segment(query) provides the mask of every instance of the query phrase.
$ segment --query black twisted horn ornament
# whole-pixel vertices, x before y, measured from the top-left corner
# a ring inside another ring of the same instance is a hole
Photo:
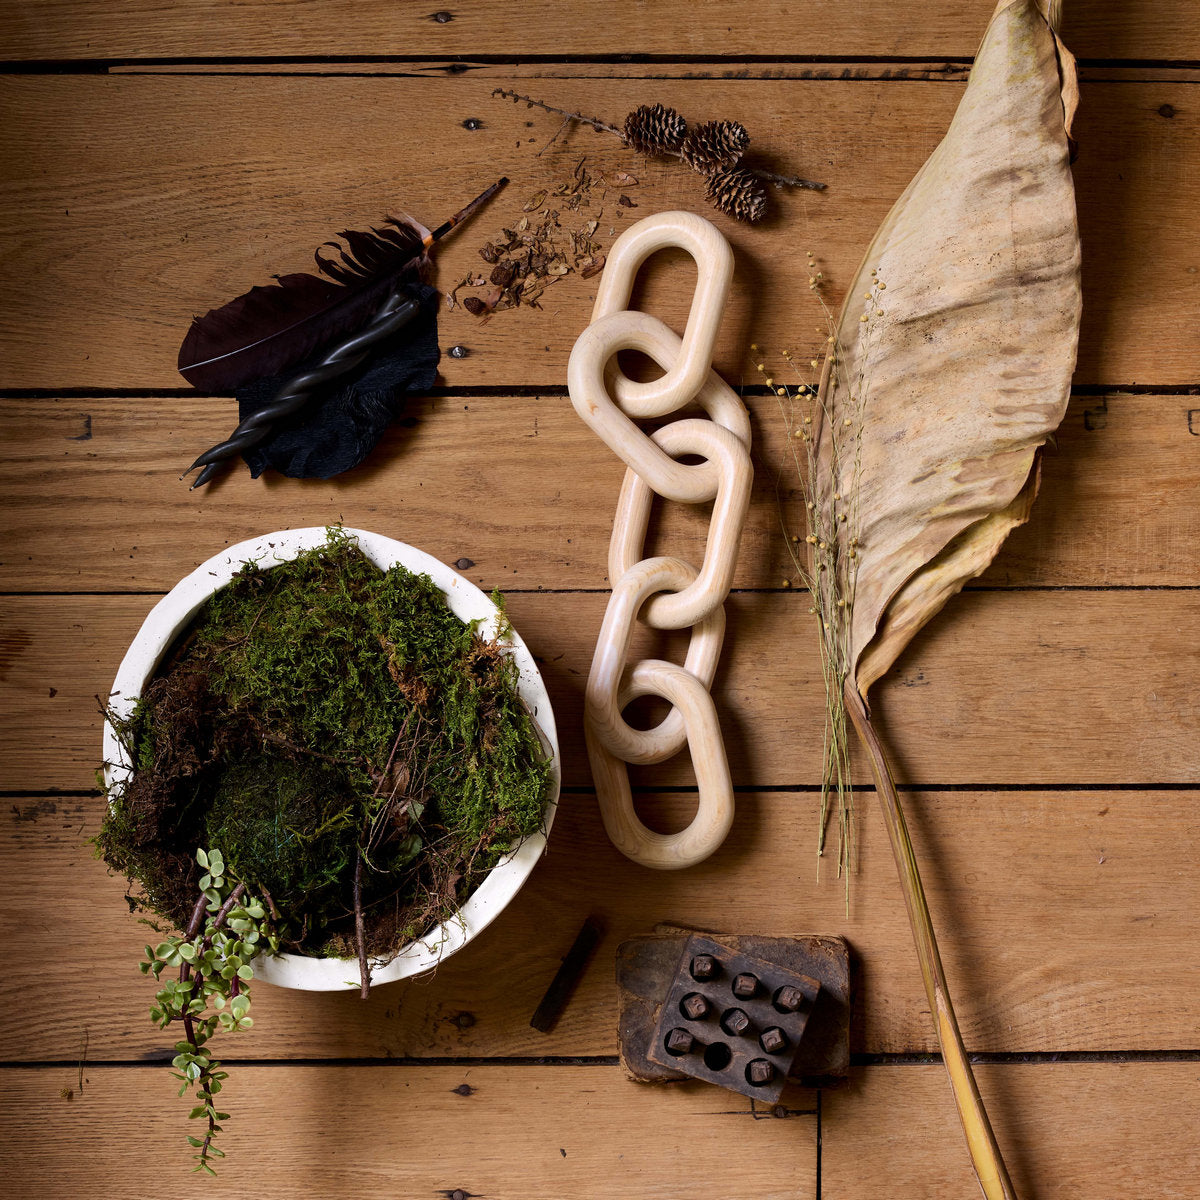
[[[280,420],[301,411],[317,392],[359,368],[377,346],[393,336],[416,317],[420,309],[419,301],[406,295],[402,285],[388,294],[366,326],[340,341],[315,364],[289,379],[268,403],[240,422],[230,437],[202,453],[182,475],[181,480],[198,467],[203,468],[188,490],[193,490],[207,483],[231,460],[269,437]],[[502,177],[424,239],[426,249],[461,223],[509,181]]]
[[[279,391],[271,402],[240,423],[229,438],[201,454],[186,471],[183,477],[198,467],[204,467],[188,490],[194,490],[208,482],[220,469],[222,464],[258,444],[270,435],[278,421],[299,411],[306,406],[316,390],[353,371],[367,358],[372,347],[390,337],[413,319],[419,310],[419,302],[396,292],[390,295],[380,310],[365,329],[342,342],[326,354],[317,365],[293,377]]]

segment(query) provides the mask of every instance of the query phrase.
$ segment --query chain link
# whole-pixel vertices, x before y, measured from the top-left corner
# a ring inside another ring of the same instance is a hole
[[[724,602],[732,582],[739,538],[749,503],[752,476],[749,417],[743,404],[711,367],[715,340],[732,279],[732,250],[712,224],[691,213],[671,212],[644,219],[624,232],[609,253],[590,324],[575,342],[568,368],[569,392],[578,414],[627,465],[607,558],[613,587],[589,675],[585,705],[585,737],[606,832],[620,851],[643,865],[672,870],[703,861],[722,843],[732,824],[734,801],[727,759],[710,690],[725,634]],[[697,814],[685,830],[661,835],[646,828],[634,811],[627,764],[652,764],[677,754],[688,746],[699,790]],[[697,282],[683,338],[648,313],[627,309],[639,269],[654,252],[667,247],[684,248],[697,263]],[[686,504],[714,503],[701,569],[674,557],[642,558],[654,496]],[[684,666],[656,659],[627,663],[637,620],[657,629],[692,629]],[[662,697],[673,707],[652,730],[633,729],[621,714],[632,701],[647,694]],[[616,362],[620,350],[641,350],[665,372],[647,384],[627,378]],[[695,402],[711,419],[683,418],[646,435],[634,421],[665,417]],[[681,455],[700,455],[699,463],[679,463]]]

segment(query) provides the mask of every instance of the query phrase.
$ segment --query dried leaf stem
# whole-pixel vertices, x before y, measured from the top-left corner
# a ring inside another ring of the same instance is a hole
[[[884,750],[873,727],[864,702],[852,678],[845,682],[844,707],[869,757],[876,789],[896,863],[931,1013],[935,1021],[939,1043],[974,1167],[987,1200],[1016,1200],[1016,1195],[986,1112],[958,1026],[914,852],[895,785]]]
[[[569,121],[573,120],[614,135],[628,144],[623,131],[618,127],[595,117],[591,117],[555,106],[510,89],[498,88],[493,91],[492,96],[511,100],[515,103],[521,102],[564,117],[564,122],[556,132],[548,145],[558,138]],[[785,186],[817,191],[823,191],[828,187],[825,183],[768,171],[757,167],[745,167],[749,172],[759,178],[779,186]],[[685,156],[678,150],[664,148],[658,152],[686,161]]]

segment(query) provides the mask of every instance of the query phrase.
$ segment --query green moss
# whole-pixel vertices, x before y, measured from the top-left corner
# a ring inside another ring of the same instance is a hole
[[[323,763],[281,759],[261,759],[229,766],[217,779],[205,822],[204,842],[215,847],[228,847],[224,857],[231,875],[258,893],[267,892],[279,909],[291,911],[303,904],[318,914],[337,896],[339,880],[353,870],[358,834],[357,809],[346,794],[344,778]]]
[[[267,570],[250,564],[205,604],[121,731],[137,769],[114,801],[98,844],[108,863],[140,880],[145,903],[177,922],[187,912],[190,877],[164,880],[161,865],[204,844],[221,847],[234,876],[269,892],[278,907],[290,913],[296,944],[310,951],[345,939],[355,869],[362,858],[362,893],[374,925],[373,953],[393,949],[451,911],[509,845],[540,827],[550,771],[536,729],[517,692],[517,670],[499,642],[486,642],[453,614],[433,581],[398,567],[383,573],[361,554],[350,537],[335,529],[325,546]]]

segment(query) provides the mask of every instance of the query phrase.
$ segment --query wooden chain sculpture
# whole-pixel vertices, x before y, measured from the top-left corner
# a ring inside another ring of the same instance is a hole
[[[644,219],[625,231],[610,250],[589,326],[580,335],[570,357],[567,383],[578,414],[626,464],[607,561],[613,588],[596,648],[586,692],[585,733],[591,768],[607,833],[617,849],[636,862],[660,869],[684,868],[705,859],[722,843],[733,821],[734,801],[727,758],[710,689],[721,650],[725,626],[724,605],[732,580],[752,479],[749,418],[743,403],[711,367],[714,343],[731,284],[734,257],[727,242],[708,221],[688,212],[670,212]],[[699,809],[689,827],[670,835],[649,831],[634,812],[627,765],[659,763],[686,746],[690,749],[699,791]],[[650,254],[667,247],[683,248],[696,262],[698,279],[683,339],[657,318],[628,308],[638,271]],[[673,557],[641,558],[654,495],[683,504],[714,503],[702,568]],[[660,660],[626,661],[638,618],[656,630],[692,629],[684,666]],[[630,701],[645,695],[661,696],[674,706],[656,727],[638,731],[621,714]],[[641,350],[666,373],[649,383],[630,380],[616,364],[619,350]],[[680,419],[647,436],[633,421],[666,417],[695,401],[712,419]],[[704,458],[693,466],[676,460],[685,454]]]

